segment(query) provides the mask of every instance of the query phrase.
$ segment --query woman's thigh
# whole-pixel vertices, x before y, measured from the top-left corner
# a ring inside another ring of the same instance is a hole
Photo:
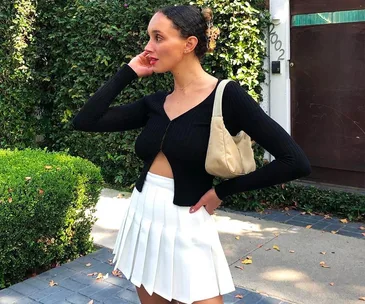
[[[141,287],[136,287],[137,293],[139,298],[141,302],[141,304],[167,304],[171,302],[154,293],[150,296],[143,286],[142,284]]]
[[[222,296],[218,296],[216,297],[204,300],[198,301],[193,302],[193,304],[223,304],[223,298]],[[179,302],[175,300],[174,300],[170,303],[175,304],[184,304],[186,303]]]

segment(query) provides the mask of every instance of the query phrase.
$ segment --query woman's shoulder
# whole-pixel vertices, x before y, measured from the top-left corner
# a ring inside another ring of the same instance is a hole
[[[226,85],[223,95],[223,112],[225,111],[226,113],[235,117],[238,115],[243,116],[251,115],[255,113],[260,110],[260,106],[258,102],[253,99],[243,86],[242,86],[236,81],[229,81]]]
[[[167,95],[168,95],[168,92],[164,90],[160,90],[150,94],[149,94],[144,97],[144,102],[148,109],[149,108],[151,110],[155,109],[156,110],[162,108]]]

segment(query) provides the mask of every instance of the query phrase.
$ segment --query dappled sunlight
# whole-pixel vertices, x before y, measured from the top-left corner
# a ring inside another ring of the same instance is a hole
[[[105,196],[101,196],[103,204],[97,204],[97,209],[94,215],[97,217],[97,224],[105,229],[119,229],[124,215],[127,211],[131,199],[119,198],[113,198]]]
[[[253,223],[249,221],[245,221],[234,219],[228,216],[223,216],[216,214],[213,217],[216,223],[217,228],[220,233],[230,234],[237,236],[246,236],[254,238],[258,238],[262,239],[269,236],[274,236],[278,234],[289,233],[297,233],[297,231],[288,231],[287,228],[269,227],[264,227],[260,224]]]
[[[287,268],[274,268],[263,272],[260,276],[265,280],[276,282],[292,282],[296,288],[306,292],[324,292],[323,288],[316,282],[315,282],[306,274],[302,272],[293,269]]]
[[[265,272],[261,275],[265,280],[276,281],[292,281],[292,282],[301,280],[306,279],[308,279],[307,275],[292,269],[287,269],[279,268],[281,269],[270,270]]]
[[[251,223],[246,221],[233,220],[229,217],[224,216],[212,215],[215,220],[217,225],[217,229],[221,232],[235,234],[235,235],[239,235],[244,231],[250,231],[261,232],[261,228],[260,225]]]
[[[1,296],[0,298],[1,302],[0,303],[16,303],[16,301],[20,299],[19,298],[18,296],[4,295],[6,296]]]

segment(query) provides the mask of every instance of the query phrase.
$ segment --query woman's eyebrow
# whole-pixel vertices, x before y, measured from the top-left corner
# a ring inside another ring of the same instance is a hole
[[[161,34],[161,31],[157,30],[152,30],[152,34]],[[149,34],[149,32],[147,29],[147,34]]]

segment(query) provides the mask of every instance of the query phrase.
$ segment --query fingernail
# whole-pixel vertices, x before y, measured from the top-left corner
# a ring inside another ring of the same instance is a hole
[[[196,210],[194,208],[190,208],[190,213],[192,213]]]

